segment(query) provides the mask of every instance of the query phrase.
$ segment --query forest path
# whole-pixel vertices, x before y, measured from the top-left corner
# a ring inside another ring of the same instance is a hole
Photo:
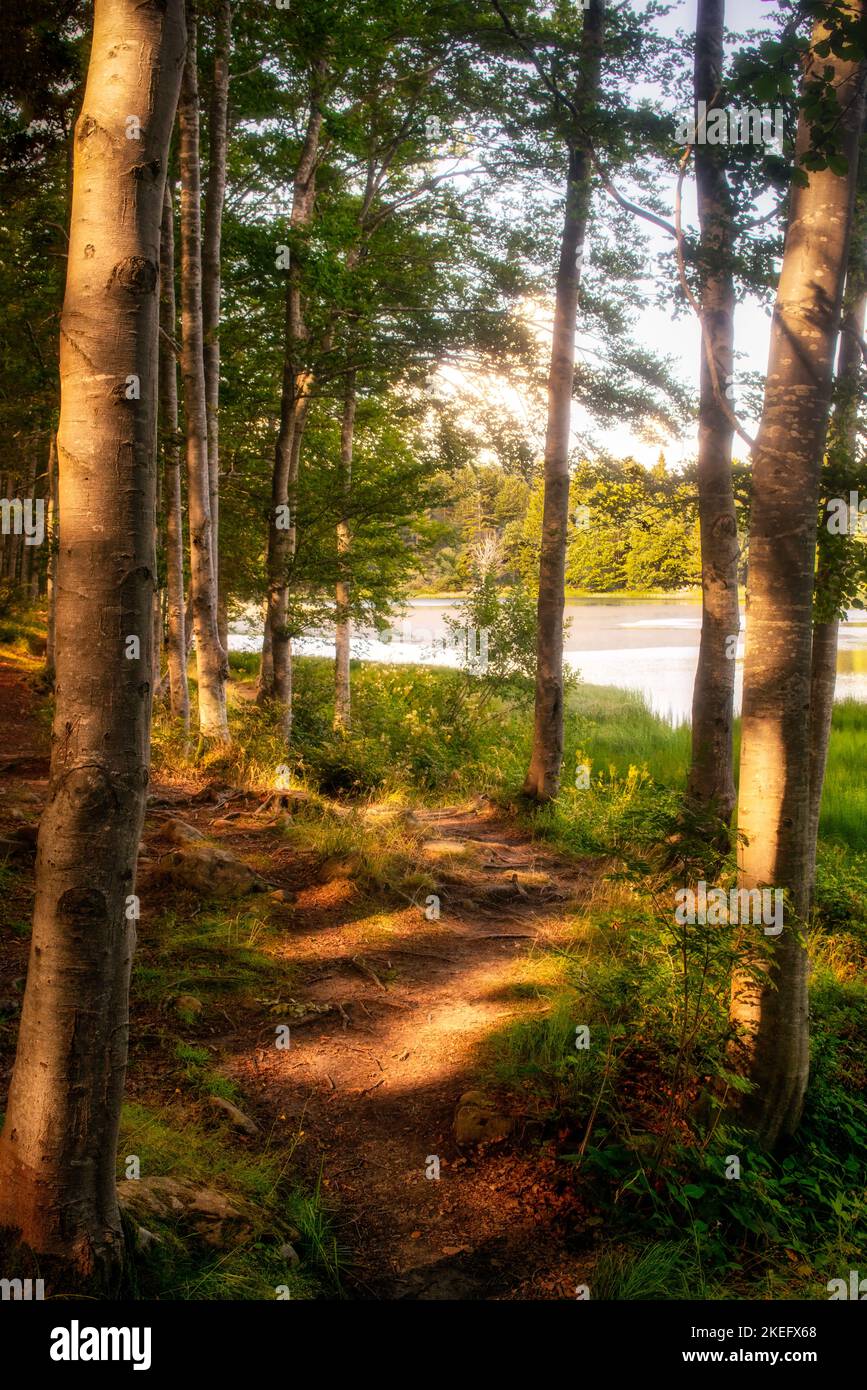
[[[493,1110],[468,1113],[477,1135],[505,1121],[513,1131],[503,1142],[458,1144],[453,1124],[461,1095],[477,1088],[482,1045],[499,1030],[546,1007],[536,988],[544,946],[574,942],[575,922],[598,888],[601,864],[558,856],[482,799],[472,806],[407,812],[422,863],[437,880],[442,915],[428,922],[423,905],[363,886],[339,868],[323,875],[321,858],[290,843],[278,827],[254,824],[253,803],[233,819],[220,795],[201,783],[152,783],[143,846],[145,862],[152,856],[166,818],[177,817],[255,868],[287,901],[268,905],[284,933],[297,1003],[322,1008],[291,1024],[291,1047],[274,1046],[274,1010],[228,1007],[229,1033],[211,1025],[201,1031],[219,1070],[237,1083],[244,1109],[254,1116],[271,1146],[278,1142],[314,1181],[319,1173],[347,1254],[342,1283],[351,1297],[385,1299],[571,1299],[588,1272],[583,1222],[567,1172],[528,1115],[503,1111],[490,1091]],[[0,658],[0,837],[37,824],[47,793],[48,731],[25,675]],[[13,926],[0,970],[0,994],[19,1000],[26,963],[33,872],[14,877],[5,917]],[[134,1045],[128,1082],[131,1095],[164,1104],[160,1067],[138,1061]],[[17,1019],[11,1013],[4,1025],[3,1081],[11,1068]],[[133,1037],[153,1020],[133,994]],[[228,919],[263,899],[245,898],[226,906]],[[140,930],[140,948],[153,950],[146,915]]]
[[[502,1143],[458,1145],[453,1125],[458,1100],[476,1087],[481,1048],[491,1034],[543,1007],[531,985],[536,946],[571,939],[577,910],[593,896],[599,865],[559,859],[489,807],[481,806],[417,813],[414,818],[440,864],[455,852],[460,868],[440,867],[442,916],[429,923],[419,905],[398,909],[357,897],[351,881],[339,878],[298,891],[289,950],[302,969],[305,1001],[331,1006],[331,1012],[293,1031],[290,1050],[260,1044],[252,1054],[231,1040],[222,1065],[250,1099],[262,1127],[304,1131],[307,1163],[322,1172],[327,1193],[336,1197],[343,1238],[350,1248],[349,1284],[360,1297],[425,1299],[574,1298],[582,1261],[568,1248],[581,1227],[572,1192],[547,1148],[514,1149]],[[496,1114],[468,1110],[463,1118],[477,1128],[507,1120],[520,1135],[527,1116]]]

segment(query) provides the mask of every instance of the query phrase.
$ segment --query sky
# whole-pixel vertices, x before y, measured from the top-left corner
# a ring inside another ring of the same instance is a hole
[[[669,354],[679,365],[679,375],[697,391],[700,342],[700,331],[694,314],[675,319],[665,310],[652,307],[640,314],[636,327],[636,339]],[[766,371],[771,317],[765,309],[754,302],[746,302],[738,306],[735,319],[735,391],[739,371]],[[770,27],[771,17],[778,7],[763,0],[728,0],[726,7],[726,28],[736,32]],[[647,466],[656,463],[660,445],[643,442],[627,429],[606,431],[602,437],[605,444],[618,455],[631,454]],[[657,31],[674,36],[679,28],[694,32],[697,0],[683,0],[672,8],[671,13],[657,21]],[[695,456],[696,432],[694,427],[681,438],[671,440],[663,447],[668,466],[675,466]],[[649,259],[673,246],[672,237],[645,224]],[[683,227],[697,227],[694,180],[684,181]],[[667,201],[673,221],[675,184],[672,179]],[[661,90],[650,80],[646,94],[658,100]],[[736,440],[735,455],[745,447]],[[755,430],[755,420],[746,422]],[[580,425],[576,412],[576,428]]]

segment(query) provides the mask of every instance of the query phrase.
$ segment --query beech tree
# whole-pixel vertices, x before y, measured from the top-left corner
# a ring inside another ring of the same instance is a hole
[[[701,229],[700,256],[702,277],[700,293],[701,331],[699,429],[697,471],[702,562],[702,628],[692,708],[692,757],[688,781],[688,797],[728,824],[734,808],[733,719],[735,664],[732,642],[739,630],[738,585],[738,535],[732,481],[733,416],[723,394],[732,378],[734,335],[733,215],[722,146],[696,138],[695,157],[698,211]],[[696,112],[701,101],[709,111],[719,98],[722,77],[725,0],[698,0],[694,78]]]
[[[60,535],[57,562],[56,697],[48,803],[40,827],[32,944],[13,1075],[0,1147],[0,1223],[40,1258],[40,1269],[62,1268],[71,1277],[113,1285],[122,1265],[123,1245],[115,1185],[116,1146],[127,1053],[129,975],[136,934],[135,870],[148,776],[151,687],[152,602],[155,585],[154,522],[160,224],[168,153],[184,60],[185,30],[182,0],[146,7],[129,0],[96,0],[91,56],[83,105],[76,127],[69,253],[61,329],[61,405],[58,435]]]
[[[851,489],[863,488],[863,465],[859,465],[859,416],[863,393],[863,344],[867,304],[867,176],[863,140],[859,160],[859,205],[850,247],[838,357],[835,406],[829,440],[818,541],[811,669],[808,844],[810,892],[814,881],[822,792],[831,730],[836,683],[839,627],[849,602],[857,599],[864,582],[864,548],[849,532],[848,502]],[[846,502],[846,532],[840,535],[839,503]]]
[[[350,513],[351,479],[355,420],[357,404],[355,370],[350,370],[347,375],[341,427],[340,452],[340,491],[343,504],[336,530],[338,565],[339,572],[335,587],[336,612],[335,633],[335,702],[334,727],[348,729],[351,721],[350,659],[351,629],[350,589],[351,585],[350,551],[351,547]]]
[[[211,475],[209,466],[202,288],[201,185],[197,59],[197,24],[195,6],[188,0],[187,13],[188,44],[179,109],[179,152],[181,191],[181,272],[182,372],[183,376],[190,545],[191,600],[197,660],[199,728],[202,736],[222,743],[229,740],[225,685],[228,674],[227,658],[220,643],[217,615],[217,578],[212,550]]]
[[[754,454],[749,549],[749,583],[739,795],[739,886],[745,889],[772,886],[786,891],[786,922],[782,934],[769,941],[769,958],[755,959],[736,972],[732,989],[732,1020],[737,1033],[736,1055],[751,1088],[740,1100],[741,1113],[767,1147],[795,1131],[800,1118],[809,1069],[807,956],[801,933],[809,905],[810,700],[814,572],[820,471],[830,408],[833,360],[839,325],[856,179],[864,70],[858,45],[841,45],[821,19],[815,24],[805,64],[796,146],[797,177],[792,188],[784,254],[773,318],[763,412]],[[840,149],[816,151],[812,118],[826,121]],[[851,12],[852,23],[863,22],[863,2]]]
[[[160,418],[163,465],[163,490],[165,518],[166,602],[166,647],[170,707],[173,715],[181,720],[185,731],[189,730],[190,718],[184,588],[184,546],[179,437],[177,367],[174,349],[176,322],[173,202],[170,183],[167,179],[162,222],[161,264]]]
[[[564,221],[556,281],[544,464],[545,483],[539,573],[534,730],[531,756],[523,794],[543,802],[555,795],[559,787],[563,747],[564,688],[563,679],[563,623],[565,603],[565,564],[568,527],[570,434],[578,295],[591,192],[591,153],[586,132],[576,128],[568,139]],[[604,5],[601,0],[590,0],[584,18],[580,55],[580,75],[571,109],[577,126],[586,120],[598,97],[604,27]]]
[[[220,361],[219,336],[221,299],[221,245],[228,139],[229,64],[232,33],[232,0],[217,0],[215,8],[215,38],[213,72],[208,117],[208,174],[206,188],[202,258],[202,291],[203,345],[207,422],[211,547],[218,601],[218,627],[221,644],[226,645],[226,605],[220,582],[219,547],[219,396]]]

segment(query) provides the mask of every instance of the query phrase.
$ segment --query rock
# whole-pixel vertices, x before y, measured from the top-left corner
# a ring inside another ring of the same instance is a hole
[[[140,1224],[148,1217],[170,1222],[212,1247],[236,1245],[249,1239],[255,1231],[255,1212],[242,1201],[188,1180],[178,1180],[166,1176],[121,1181],[117,1186],[118,1199],[125,1212]]]
[[[279,1255],[292,1267],[300,1265],[301,1261],[300,1257],[292,1244],[287,1242],[279,1247]]]
[[[461,1096],[455,1113],[454,1130],[458,1145],[500,1141],[508,1137],[514,1126],[514,1119],[498,1111],[496,1101],[480,1090],[472,1090]]]
[[[198,1017],[203,1011],[204,1006],[200,999],[190,994],[183,994],[176,997],[173,1002],[174,1009],[181,1017],[190,1019]]]
[[[321,865],[319,871],[319,878],[321,882],[329,882],[341,879],[350,879],[356,876],[362,867],[362,858],[357,854],[351,853],[344,856],[333,856],[326,859]]]
[[[281,888],[270,893],[270,898],[277,903],[288,904],[293,903],[297,895],[296,893]]]
[[[209,1097],[207,1102],[210,1107],[223,1113],[229,1120],[233,1127],[249,1135],[254,1136],[260,1133],[260,1127],[231,1101],[223,1097],[214,1095]]]
[[[165,1243],[160,1236],[148,1230],[146,1227],[136,1224],[134,1233],[137,1248],[140,1252],[147,1253],[154,1245],[164,1245]]]
[[[189,843],[160,859],[153,871],[158,878],[169,881],[172,885],[193,891],[206,898],[242,896],[249,893],[267,891],[269,886],[254,870],[230,853],[212,846],[203,841]]]
[[[158,833],[157,838],[178,845],[184,845],[203,841],[205,837],[197,828],[179,819],[171,818],[164,822]]]

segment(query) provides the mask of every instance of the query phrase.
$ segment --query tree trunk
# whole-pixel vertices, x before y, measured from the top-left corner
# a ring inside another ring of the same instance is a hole
[[[810,897],[813,891],[822,793],[833,714],[841,601],[832,556],[820,542],[814,609],[811,685],[808,844]],[[861,394],[862,353],[861,349],[867,313],[867,237],[862,225],[851,242],[846,291],[847,305],[842,324],[837,377],[837,397],[832,428],[831,453],[841,451],[850,467],[858,449],[858,419]],[[860,173],[861,195],[867,197],[867,180],[863,166]]]
[[[692,708],[692,754],[688,785],[688,800],[728,824],[734,811],[733,730],[736,636],[740,627],[737,588],[738,542],[731,467],[733,426],[716,393],[708,352],[712,355],[718,392],[724,392],[732,378],[735,293],[732,269],[733,233],[731,201],[723,159],[725,147],[698,141],[695,146],[697,195],[701,234],[700,256],[703,274],[700,302],[702,326],[698,459],[698,483],[702,570],[702,629]],[[719,88],[722,73],[725,0],[698,0],[694,78],[695,101],[711,107]]]
[[[160,346],[160,395],[166,537],[167,634],[166,641],[170,708],[173,716],[181,721],[185,732],[189,731],[190,719],[184,591],[183,535],[178,412],[177,367],[173,346],[164,337]],[[167,181],[163,208],[161,254],[161,320],[164,334],[174,342],[177,321],[175,298],[174,265],[174,223],[172,191]]]
[[[97,0],[87,86],[76,129],[74,187],[60,351],[61,413],[57,440],[62,532],[57,564],[57,682],[49,794],[39,833],[32,946],[15,1063],[0,1150],[0,1226],[14,1229],[40,1259],[40,1271],[111,1287],[122,1265],[123,1245],[116,1193],[116,1148],[127,1053],[129,975],[135,940],[135,873],[149,762],[151,605],[154,586],[154,500],[160,219],[167,158],[184,54],[184,18],[181,0],[146,6],[130,0]],[[125,138],[130,113],[141,120],[140,143]],[[127,398],[129,377],[138,377],[141,399]]]
[[[199,726],[202,736],[226,743],[229,738],[226,708],[227,662],[219,642],[215,574],[211,549],[212,542],[203,342],[200,192],[199,117],[197,70],[197,27],[194,7],[188,3],[188,46],[179,107],[181,198],[181,280],[182,368],[186,425],[186,450],[191,561],[190,570],[198,681]]]
[[[231,0],[217,0],[215,19],[216,27],[213,82],[209,114],[209,161],[204,220],[202,307],[203,311],[204,357],[208,442],[209,487],[212,543],[211,548],[217,591],[219,596],[219,423],[218,419],[220,358],[219,337],[221,297],[221,232],[226,183],[226,166],[228,135],[227,125],[232,14]]]
[[[351,638],[350,593],[351,579],[349,561],[351,541],[349,520],[354,433],[357,400],[356,393],[356,374],[354,370],[347,374],[341,433],[341,467],[340,490],[342,501],[342,515],[337,525],[338,579],[336,585],[335,670],[335,701],[334,728],[348,731],[351,723],[350,648]]]
[[[288,271],[285,320],[285,350],[282,380],[280,422],[275,450],[267,551],[268,594],[266,624],[269,630],[270,660],[265,662],[265,641],[257,697],[260,701],[273,698],[281,705],[283,730],[288,738],[291,725],[291,647],[287,623],[288,607],[287,581],[292,545],[287,519],[294,458],[296,473],[300,447],[294,445],[297,424],[306,415],[312,379],[299,363],[299,350],[307,335],[302,312],[300,275],[293,258]],[[310,107],[305,138],[294,180],[291,229],[305,229],[312,221],[322,121],[321,99],[324,65],[317,65],[311,87]],[[292,528],[294,535],[294,498]]]
[[[575,356],[576,321],[582,257],[590,206],[591,154],[589,148],[570,145],[569,152],[564,223],[556,284],[551,363],[548,382],[548,411],[544,465],[544,490],[537,625],[534,731],[531,759],[523,790],[525,795],[543,803],[556,795],[559,787],[563,745],[564,705],[563,668],[563,625],[565,601],[565,565],[569,501],[569,448]],[[596,101],[601,63],[604,10],[603,0],[590,0],[584,16],[581,44],[581,77],[577,106],[588,112]]]
[[[56,579],[58,536],[58,488],[57,443],[56,432],[52,429],[49,448],[48,475],[48,514],[47,537],[48,546],[47,567],[47,611],[46,679],[53,688],[55,680],[56,660]]]
[[[747,967],[734,973],[731,1017],[738,1031],[737,1060],[754,1088],[740,1100],[741,1116],[768,1148],[795,1131],[800,1119],[808,1074],[809,1051],[806,953],[799,937],[809,906],[808,824],[812,610],[820,468],[827,429],[832,377],[855,186],[861,118],[860,70],[854,62],[813,57],[807,61],[806,82],[813,62],[832,69],[842,112],[843,149],[849,163],[845,177],[827,170],[809,173],[807,187],[794,186],[772,330],[763,414],[754,455],[749,550],[749,590],[739,797],[739,886],[745,889],[766,887],[786,890],[785,921],[781,935],[767,938],[771,958],[763,956],[757,978]],[[810,128],[802,115],[796,142],[796,159],[810,147]],[[820,23],[813,32],[813,46],[826,36]]]

